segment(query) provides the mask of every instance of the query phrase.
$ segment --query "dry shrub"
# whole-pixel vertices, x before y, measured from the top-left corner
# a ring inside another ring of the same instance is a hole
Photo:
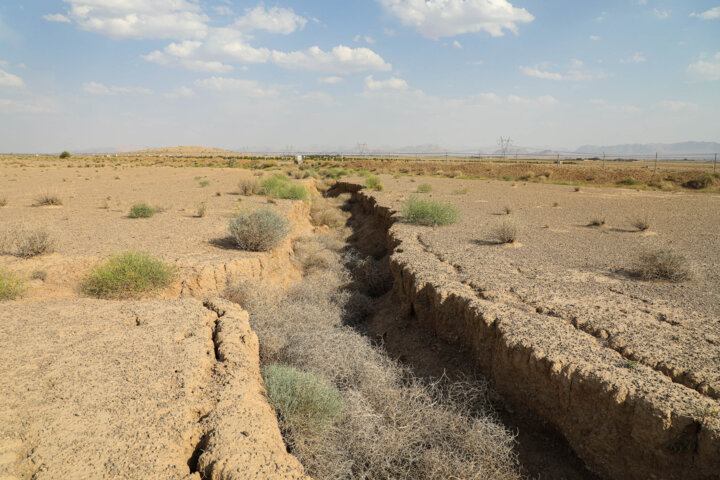
[[[44,227],[20,227],[10,230],[9,236],[4,240],[5,248],[10,250],[19,257],[28,258],[54,252],[57,245],[53,234]]]
[[[363,258],[354,258],[349,262],[351,270],[352,277],[355,283],[355,288],[363,293],[372,297],[378,297],[389,291],[392,287],[393,283],[393,279],[387,268],[383,268],[381,262],[370,256]]]
[[[321,197],[313,199],[310,211],[311,219],[314,225],[319,226],[326,225],[333,228],[344,226],[347,222],[347,216],[333,204],[326,199]]]
[[[255,178],[242,178],[238,184],[240,194],[245,196],[249,196],[259,194],[262,192],[262,187],[260,181]]]
[[[648,231],[651,225],[649,217],[645,216],[647,217],[636,218],[638,219],[633,220],[632,225],[640,231]]]
[[[686,257],[682,254],[678,253],[671,249],[660,248],[641,250],[633,273],[639,278],[649,281],[662,280],[679,283],[693,278],[692,270]]]
[[[196,216],[200,218],[202,218],[206,216],[207,212],[207,206],[206,202],[201,202],[198,206],[196,212]]]
[[[5,207],[7,205],[7,201],[6,197],[0,197],[0,207]]]
[[[515,221],[511,219],[505,219],[493,230],[492,237],[498,244],[506,244],[513,243],[516,241],[519,234],[519,224]]]
[[[329,249],[322,243],[312,236],[297,238],[293,243],[293,247],[295,259],[299,264],[305,273],[308,273],[315,269],[327,269],[336,264],[339,260],[338,254]]]
[[[62,200],[57,194],[50,192],[43,192],[36,197],[32,206],[38,207],[43,206],[59,206],[63,204]]]
[[[261,209],[251,212],[241,212],[229,222],[229,229],[231,237],[239,248],[244,250],[260,252],[261,251],[268,251],[278,246],[291,230],[288,222],[285,218],[269,209]]]
[[[356,319],[359,304],[372,310],[372,302],[355,288],[348,270],[341,260],[320,269],[312,268],[300,284],[285,292],[254,281],[239,283],[228,289],[227,296],[248,310],[253,328],[260,338],[261,359],[265,364],[278,363],[316,374],[339,391],[345,408],[335,421],[319,431],[297,429],[281,414],[279,420],[288,448],[304,465],[308,474],[317,480],[361,478],[371,480],[392,479],[519,479],[517,460],[513,452],[514,438],[496,419],[490,408],[484,383],[477,381],[460,383],[420,381],[364,337],[346,325],[349,318]],[[345,258],[351,270],[364,271],[366,267],[353,268],[355,262],[370,261],[356,253]]]
[[[598,215],[598,216],[593,217],[588,224],[588,226],[600,227],[606,224],[606,218],[607,217]]]

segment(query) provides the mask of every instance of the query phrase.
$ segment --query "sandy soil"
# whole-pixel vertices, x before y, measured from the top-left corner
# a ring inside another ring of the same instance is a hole
[[[604,188],[584,188],[576,193],[573,187],[550,185],[420,178],[415,179],[382,177],[387,191],[374,194],[380,201],[401,210],[402,202],[416,191],[419,183],[431,183],[434,192],[419,195],[452,202],[462,210],[462,220],[458,224],[440,228],[417,228],[418,239],[426,249],[454,268],[459,278],[485,298],[523,309],[559,318],[596,337],[631,361],[639,361],[714,399],[720,398],[720,266],[717,232],[720,228],[720,196],[636,191]],[[641,281],[629,275],[642,248],[670,247],[686,255],[695,272],[695,279],[680,284]],[[498,246],[492,238],[492,231],[509,216],[520,224],[518,244]],[[650,218],[651,230],[642,233],[632,226],[633,219]],[[594,216],[606,217],[607,224],[602,227],[588,227]],[[468,194],[452,194],[463,187],[468,187]],[[503,212],[506,205],[514,211],[508,216]]]
[[[266,478],[301,478],[301,468],[295,459],[287,455],[272,411],[264,399],[257,360],[257,341],[249,328],[246,314],[236,307],[224,306],[219,319],[216,305],[206,308],[197,300],[137,302],[111,302],[84,300],[41,302],[8,302],[0,311],[0,362],[4,369],[0,381],[0,476],[4,479],[83,479],[94,478],[201,479],[200,473],[215,472],[213,478],[249,478],[265,473]],[[248,342],[213,340],[222,317],[231,318],[236,337],[241,332]],[[221,442],[238,449],[232,456],[220,450]],[[218,417],[234,420],[231,430]]]
[[[299,279],[299,272],[286,269],[290,248],[290,240],[270,255],[244,252],[231,248],[222,240],[227,236],[228,220],[233,211],[268,207],[280,211],[293,222],[296,236],[311,228],[302,203],[280,200],[271,205],[262,197],[245,197],[237,195],[239,178],[252,178],[249,171],[207,168],[133,167],[123,168],[26,168],[0,167],[0,195],[7,199],[8,205],[0,209],[0,238],[19,226],[46,227],[57,241],[56,253],[29,259],[18,258],[6,249],[0,255],[2,265],[28,279],[34,271],[46,272],[46,281],[29,280],[26,299],[61,299],[78,295],[78,285],[94,264],[112,254],[132,249],[148,252],[184,269],[177,283],[169,290],[168,299],[179,295],[201,297],[220,287],[230,274],[248,274],[273,277],[273,281],[290,282]],[[129,208],[138,201],[165,210],[148,219],[133,219],[128,217]],[[34,199],[43,192],[52,192],[62,198],[63,206],[33,207]],[[197,218],[197,208],[202,202],[207,205],[206,217]],[[200,182],[210,182],[203,188]]]

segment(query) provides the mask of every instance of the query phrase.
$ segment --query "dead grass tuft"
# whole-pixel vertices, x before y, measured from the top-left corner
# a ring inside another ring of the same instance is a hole
[[[651,223],[649,217],[645,216],[645,217],[636,218],[632,223],[633,226],[640,231],[646,231],[650,229]]]
[[[246,196],[250,196],[260,194],[262,191],[262,186],[259,180],[255,178],[242,178],[238,184],[240,194]]]
[[[588,226],[598,227],[602,226],[606,224],[606,220],[605,216],[596,216],[592,218],[588,224]]]
[[[498,244],[507,244],[514,243],[518,237],[520,228],[518,222],[511,219],[505,219],[493,230],[492,237]]]
[[[635,276],[643,280],[650,281],[664,280],[677,283],[689,280],[693,277],[692,270],[686,257],[668,248],[645,249],[640,253],[633,272]]]
[[[7,237],[3,241],[5,250],[8,250],[17,256],[24,258],[29,258],[54,252],[56,248],[56,242],[52,233],[44,227],[39,226],[37,227],[18,227],[9,230]]]
[[[47,206],[59,206],[63,204],[62,200],[57,194],[49,192],[44,192],[36,196],[32,206],[36,207]]]

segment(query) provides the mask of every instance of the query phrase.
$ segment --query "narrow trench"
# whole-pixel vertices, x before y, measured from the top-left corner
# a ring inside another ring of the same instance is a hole
[[[512,410],[492,389],[479,373],[471,354],[440,340],[436,335],[422,329],[416,319],[411,305],[403,306],[393,295],[389,259],[391,247],[387,242],[387,225],[363,211],[348,194],[343,194],[345,202],[334,207],[349,212],[342,249],[345,256],[330,257],[341,263],[340,269],[349,271],[353,283],[365,285],[363,302],[353,293],[345,301],[341,328],[350,328],[376,351],[401,365],[400,369],[426,385],[451,385],[474,393],[453,391],[452,397],[463,398],[460,415],[466,423],[475,425],[489,419],[505,434],[494,430],[486,437],[478,436],[480,443],[496,437],[499,445],[490,462],[472,464],[473,470],[464,465],[454,471],[443,464],[444,473],[439,472],[437,465],[445,462],[445,457],[421,472],[406,472],[401,478],[466,478],[491,479],[531,478],[598,479],[586,469],[561,436],[536,419]],[[249,311],[251,324],[261,340],[261,361],[265,364],[287,361],[288,356],[300,355],[299,369],[312,365],[312,354],[293,352],[292,342],[299,338],[308,345],[308,340],[296,333],[285,333],[289,338],[278,340],[276,331],[283,328],[272,325],[272,320],[282,322],[287,311],[279,315],[268,289],[256,284],[228,291],[228,298],[239,303]],[[318,456],[337,454],[331,445],[321,445],[328,451],[307,453],[307,442],[297,441],[279,418],[288,449],[299,458],[312,476]],[[447,452],[467,442],[468,435],[478,433],[471,429],[436,448],[449,458],[468,458],[467,452]],[[399,478],[398,472],[384,474],[333,473],[332,478]],[[432,420],[434,406],[450,396],[438,400],[431,397],[427,402],[430,406],[422,420],[411,419],[408,423],[427,421],[441,423],[447,420]],[[421,450],[413,461],[421,463],[434,446],[421,441],[413,446]],[[436,436],[445,436],[444,428],[460,430],[464,427],[442,425],[431,433]],[[336,342],[350,337],[337,336],[337,329],[327,340],[315,339],[309,342]],[[365,457],[359,462],[383,461],[384,452],[377,452],[378,456],[371,459]],[[448,414],[441,404],[437,409],[438,417]],[[320,336],[330,331],[319,328],[312,335]],[[347,356],[364,354],[347,350],[342,353]],[[357,252],[349,256],[358,262],[346,261],[348,252]],[[251,299],[247,292],[253,289],[258,291]],[[372,265],[373,272],[366,272],[365,265]],[[306,308],[302,294],[297,301]],[[364,372],[355,370],[352,374],[362,376]],[[338,196],[330,190],[327,197]],[[414,412],[403,412],[411,417]],[[399,432],[407,427],[400,425]],[[322,362],[332,362],[325,357]]]

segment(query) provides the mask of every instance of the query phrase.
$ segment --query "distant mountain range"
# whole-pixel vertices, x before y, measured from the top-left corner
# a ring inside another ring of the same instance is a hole
[[[686,154],[691,155],[720,153],[720,143],[714,142],[691,142],[686,142],[666,144],[661,143],[641,144],[629,144],[606,146],[583,145],[577,148],[576,152],[581,153],[600,154],[604,153],[610,155],[653,155],[657,153],[660,155],[679,155]]]

